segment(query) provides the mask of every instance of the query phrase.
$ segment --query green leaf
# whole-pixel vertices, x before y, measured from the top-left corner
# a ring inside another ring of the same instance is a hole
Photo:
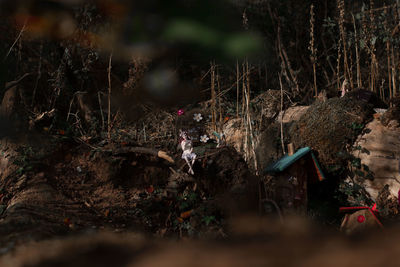
[[[365,41],[361,39],[360,42],[360,48],[363,49],[365,48]]]
[[[216,220],[215,218],[216,217],[212,215],[210,216],[204,216],[202,220],[207,226],[212,222]]]
[[[246,33],[239,33],[227,37],[226,42],[225,40],[224,47],[226,52],[228,56],[237,57],[243,57],[251,53],[254,53],[260,50],[261,50],[262,45],[262,41],[260,37],[254,34]]]
[[[360,158],[356,158],[354,159],[353,159],[351,163],[352,165],[353,166],[359,168],[361,167],[361,160]]]
[[[186,19],[175,19],[168,24],[163,35],[165,39],[170,41],[185,42],[192,43],[204,46],[213,46],[218,44],[219,39],[219,35],[216,31],[197,22]]]
[[[196,201],[197,197],[197,194],[193,192],[189,194],[188,195],[187,197],[188,201],[192,202]]]

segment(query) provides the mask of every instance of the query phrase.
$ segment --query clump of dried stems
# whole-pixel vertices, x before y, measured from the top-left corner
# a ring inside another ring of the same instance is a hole
[[[315,38],[314,33],[315,19],[314,6],[315,5],[311,4],[310,11],[310,43],[309,48],[311,55],[310,54],[310,59],[312,63],[313,67],[313,77],[314,85],[315,97],[317,97],[318,96],[317,81],[316,67],[317,61],[317,49],[315,46]]]

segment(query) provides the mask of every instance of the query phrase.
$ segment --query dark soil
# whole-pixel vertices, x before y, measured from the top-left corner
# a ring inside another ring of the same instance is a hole
[[[200,238],[208,236],[223,237],[226,230],[223,222],[231,212],[257,210],[256,181],[244,161],[233,148],[226,147],[205,149],[194,166],[195,176],[187,175],[184,160],[178,160],[175,166],[155,156],[133,153],[117,156],[112,152],[119,147],[112,143],[104,146],[79,144],[72,141],[63,141],[50,149],[39,165],[34,165],[31,169],[21,172],[15,172],[3,178],[2,188],[0,229],[1,233],[0,245],[4,248],[0,253],[5,253],[20,244],[74,234],[97,231],[103,229],[121,232],[140,232],[145,234],[180,238],[187,236]],[[35,161],[33,155],[25,161]],[[179,159],[179,153],[174,156]]]

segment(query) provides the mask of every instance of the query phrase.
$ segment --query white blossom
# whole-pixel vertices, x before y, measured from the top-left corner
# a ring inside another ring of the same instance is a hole
[[[200,138],[200,141],[204,143],[208,143],[207,142],[209,139],[210,138],[206,135],[202,135]]]
[[[193,119],[198,122],[202,120],[203,118],[201,114],[200,113],[196,113],[193,115]]]

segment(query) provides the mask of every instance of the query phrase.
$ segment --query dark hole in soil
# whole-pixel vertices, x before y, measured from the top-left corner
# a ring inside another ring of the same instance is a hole
[[[146,187],[150,185],[156,185],[158,186],[166,184],[170,173],[168,166],[163,164],[162,160],[156,158],[151,156],[147,156],[141,155],[137,156],[133,155],[122,161],[113,183],[117,187],[121,186],[128,189],[131,188],[141,188]]]

